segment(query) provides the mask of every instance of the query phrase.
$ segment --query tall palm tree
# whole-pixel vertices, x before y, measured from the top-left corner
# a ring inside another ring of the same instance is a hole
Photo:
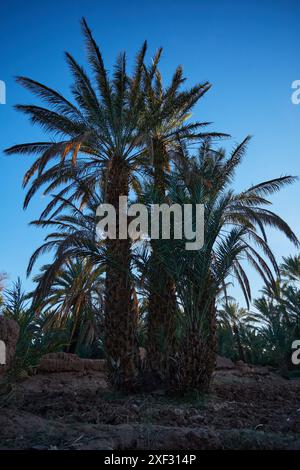
[[[223,150],[216,151],[211,148],[208,141],[201,146],[198,157],[188,160],[185,156],[185,149],[178,155],[177,170],[174,176],[173,190],[170,195],[171,200],[178,203],[203,204],[205,208],[204,227],[204,245],[200,250],[190,251],[185,249],[185,240],[174,240],[165,246],[165,252],[160,253],[165,266],[174,276],[182,309],[182,343],[173,359],[173,374],[174,386],[183,391],[191,389],[207,391],[215,364],[215,340],[216,298],[222,288],[226,291],[226,282],[230,277],[240,285],[249,307],[251,296],[251,288],[243,263],[245,261],[254,267],[265,281],[275,284],[274,272],[278,275],[279,269],[273,254],[268,244],[265,230],[267,226],[275,227],[286,235],[297,246],[298,240],[290,228],[280,217],[264,207],[270,203],[266,196],[293,182],[295,178],[287,176],[264,182],[252,187],[236,195],[229,186],[234,175],[234,171],[241,161],[250,138],[246,138],[227,158]]]
[[[16,145],[5,152],[10,153],[39,155],[24,177],[25,186],[31,180],[31,185],[25,200],[25,206],[41,186],[48,183],[47,193],[59,188],[59,184],[68,185],[61,189],[60,195],[66,197],[67,188],[72,191],[72,168],[79,168],[80,174],[105,176],[105,188],[104,201],[115,206],[117,215],[117,225],[119,229],[119,215],[118,210],[119,196],[128,196],[133,172],[143,149],[140,133],[140,118],[143,107],[143,96],[141,85],[146,42],[137,56],[135,70],[132,77],[127,76],[125,54],[121,54],[118,58],[112,79],[108,76],[101,53],[84,18],[82,26],[87,46],[88,58],[95,80],[91,81],[85,71],[68,52],[65,57],[73,75],[72,94],[74,98],[74,104],[55,90],[28,78],[19,77],[17,81],[47,103],[47,107],[32,105],[18,105],[17,109],[29,116],[32,123],[38,124],[52,136],[48,142],[38,142]],[[137,374],[137,355],[132,307],[132,295],[130,274],[131,254],[131,244],[129,239],[117,240],[107,240],[106,247],[107,264],[106,277],[105,336],[105,344],[110,373],[110,380],[114,386],[126,389],[131,387]],[[80,196],[83,192],[77,192],[76,197]],[[56,159],[60,161],[53,165]]]
[[[178,143],[178,139],[205,139],[208,135],[220,138],[226,134],[210,132],[200,132],[209,122],[189,122],[191,111],[200,98],[204,96],[211,86],[208,82],[198,84],[190,89],[182,90],[182,86],[185,80],[181,66],[177,67],[169,86],[164,87],[158,67],[162,49],[159,49],[150,68],[144,67],[144,80],[145,108],[143,128],[148,157],[147,162],[152,189],[152,203],[167,203],[168,176],[171,168],[171,156]],[[148,273],[149,281],[147,350],[148,364],[151,370],[166,378],[168,374],[166,358],[172,353],[176,313],[178,309],[176,297],[176,287],[173,276],[166,272],[159,258],[158,252],[165,242],[160,239],[151,241],[151,256]]]

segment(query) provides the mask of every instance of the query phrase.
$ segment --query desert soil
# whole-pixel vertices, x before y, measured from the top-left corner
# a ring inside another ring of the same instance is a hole
[[[246,373],[235,370],[221,370],[216,372],[210,394],[195,401],[172,399],[168,397],[161,391],[145,395],[135,395],[126,397],[112,393],[107,386],[103,372],[69,372],[38,374],[27,378],[16,384],[1,384],[0,389],[0,449],[93,449],[122,450],[147,449],[156,450],[235,449],[300,449],[300,380],[286,380],[262,370],[256,372]]]

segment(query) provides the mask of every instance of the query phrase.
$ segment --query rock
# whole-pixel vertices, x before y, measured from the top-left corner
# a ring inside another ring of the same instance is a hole
[[[235,368],[235,365],[231,359],[217,355],[216,362],[216,370],[233,369]]]
[[[19,335],[19,326],[14,320],[7,318],[3,316],[0,316],[0,375],[4,374],[11,367],[15,353],[18,339]]]

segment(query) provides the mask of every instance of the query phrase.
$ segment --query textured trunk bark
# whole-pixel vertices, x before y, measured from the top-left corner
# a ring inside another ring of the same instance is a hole
[[[284,378],[289,379],[290,358],[290,354],[288,353],[284,353],[286,354],[283,354],[279,362],[279,371],[280,375]]]
[[[159,258],[159,249],[163,241],[161,240],[152,240],[151,245],[152,249],[151,260],[151,272],[149,281],[148,316],[147,357],[147,361],[150,371],[158,375],[164,380],[168,380],[169,370],[169,362],[174,350],[175,322],[177,306],[176,295],[176,287],[174,281],[168,274]],[[166,184],[166,171],[169,165],[168,158],[165,151],[163,142],[153,139],[153,177],[156,202],[161,203],[165,202]]]
[[[151,371],[158,374],[164,380],[168,380],[170,360],[174,353],[175,347],[175,320],[177,312],[176,291],[175,283],[164,270],[162,265],[157,259],[153,274],[157,276],[150,284],[148,322],[147,351],[148,364]]]
[[[80,337],[80,323],[81,322],[77,321],[74,328],[70,343],[68,348],[68,352],[71,353],[75,354],[76,352]]]
[[[138,350],[136,334],[136,319],[134,314],[131,281],[130,277],[131,251],[131,242],[129,238],[122,240],[118,239],[119,227],[119,196],[128,196],[129,188],[129,170],[121,159],[114,158],[108,174],[107,194],[106,202],[113,205],[116,210],[117,238],[113,240],[107,239],[106,250],[108,261],[106,276],[105,311],[105,347],[108,365],[108,377],[113,388],[126,391],[134,389],[138,371]]]
[[[173,387],[176,391],[183,394],[195,391],[202,393],[207,393],[211,382],[212,374],[215,368],[216,358],[216,315],[215,298],[210,303],[205,316],[200,326],[191,324],[185,335],[182,345],[177,357],[176,366],[173,371],[172,375]],[[206,303],[206,298],[203,302]]]

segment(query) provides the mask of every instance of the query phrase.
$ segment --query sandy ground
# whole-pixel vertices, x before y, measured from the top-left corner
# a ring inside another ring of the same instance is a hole
[[[288,381],[263,370],[246,374],[236,370],[216,372],[210,394],[196,401],[169,399],[162,390],[151,394],[126,397],[109,392],[103,372],[71,372],[34,375],[17,384],[0,387],[0,449],[99,449],[118,450],[149,449],[153,450],[238,449],[300,449],[300,380]]]

